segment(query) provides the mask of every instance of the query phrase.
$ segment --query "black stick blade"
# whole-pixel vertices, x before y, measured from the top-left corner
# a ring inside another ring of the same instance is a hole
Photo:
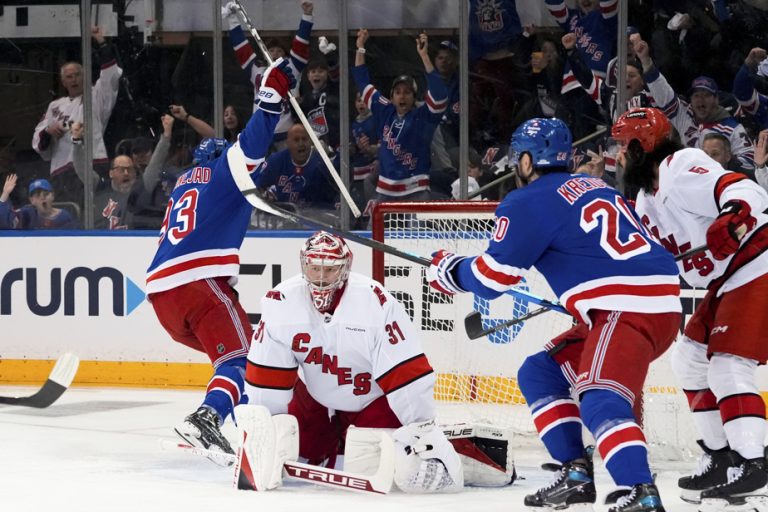
[[[464,321],[466,333],[469,339],[473,340],[481,337],[485,335],[484,329],[482,323],[482,317],[481,313],[476,311],[472,311],[466,316]]]

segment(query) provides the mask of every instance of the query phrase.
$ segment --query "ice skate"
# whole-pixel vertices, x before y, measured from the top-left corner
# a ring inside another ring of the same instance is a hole
[[[571,462],[562,466],[552,482],[547,486],[525,497],[524,504],[529,507],[544,507],[556,510],[568,510],[593,511],[592,505],[596,500],[596,492],[593,477],[586,463]]]
[[[719,485],[727,483],[728,479],[727,474],[728,468],[738,466],[739,462],[739,456],[728,447],[717,450],[710,450],[702,441],[697,441],[704,452],[699,458],[697,470],[694,474],[680,478],[677,483],[681,490],[681,499],[687,502],[697,504],[701,502],[701,492]]]
[[[616,503],[616,506],[609,509],[609,512],[666,512],[661,502],[657,487],[653,484],[637,484],[632,487],[628,494],[619,498]]]
[[[218,415],[212,410],[206,407],[200,407],[197,411],[187,416],[182,424],[174,428],[175,432],[185,441],[191,445],[211,451],[212,453],[208,458],[217,464],[225,466],[233,465],[232,458],[217,457],[215,453],[234,454],[229,441],[225,438],[220,429]]]
[[[722,511],[733,512],[768,512],[768,471],[765,458],[742,460],[738,466],[728,469],[728,482],[701,492],[701,512],[718,512]]]

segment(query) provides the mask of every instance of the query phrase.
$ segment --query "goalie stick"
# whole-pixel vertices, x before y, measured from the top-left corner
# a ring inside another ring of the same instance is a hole
[[[328,156],[292,92],[288,91],[288,98],[290,103],[305,129],[313,144],[317,150],[327,169],[338,187],[341,194],[355,218],[359,218],[361,213]],[[258,47],[263,57],[268,65],[272,65],[273,61],[266,46],[255,27],[251,21],[245,9],[239,0],[234,0],[236,7],[235,12],[255,40]]]
[[[546,306],[533,310],[522,316],[502,322],[488,328],[484,328],[483,323],[482,314],[476,311],[472,311],[466,316],[464,321],[466,334],[471,341],[504,329],[539,315],[545,312],[552,310],[558,311],[562,313],[569,314],[559,303],[551,303],[553,307]],[[707,250],[707,245],[702,245],[686,251],[675,257],[675,261],[680,261]]]
[[[38,408],[45,408],[51,405],[66,391],[73,380],[78,369],[79,363],[78,357],[70,353],[64,353],[57,360],[52,371],[43,385],[37,392],[32,395],[25,397],[0,397],[0,404],[24,406]]]
[[[292,461],[283,464],[284,475],[292,479],[299,480],[318,485],[359,493],[386,494],[391,490],[394,473],[391,466],[383,457],[376,474],[370,475],[364,475]],[[161,439],[159,444],[163,450],[180,450],[193,455],[207,457],[215,456],[225,460],[230,460],[234,464],[237,458],[235,454],[227,454],[189,445],[185,443]]]
[[[428,268],[431,264],[431,260],[396,248],[378,241],[347,231],[339,229],[331,225],[320,222],[297,213],[290,212],[270,204],[261,197],[257,188],[254,188],[253,183],[247,168],[243,153],[238,142],[226,152],[231,174],[236,185],[249,203],[257,209],[296,223],[315,229],[321,229],[340,236],[364,246],[398,257]],[[535,295],[521,289],[514,288],[505,292],[520,299],[568,314],[565,308],[558,304]]]

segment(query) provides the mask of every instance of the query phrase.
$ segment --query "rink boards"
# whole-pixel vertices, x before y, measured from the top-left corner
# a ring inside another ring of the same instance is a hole
[[[63,351],[75,352],[82,361],[75,385],[166,387],[180,388],[204,386],[212,373],[206,356],[172,341],[159,324],[144,294],[145,272],[156,250],[157,238],[155,233],[54,232],[12,233],[1,233],[3,256],[0,269],[0,384],[28,384],[41,382],[50,370],[53,362]],[[260,318],[260,298],[277,283],[299,272],[299,248],[310,232],[304,231],[272,231],[248,234],[241,249],[241,270],[237,287],[242,304],[253,324]],[[351,242],[354,255],[353,270],[366,275],[371,275],[371,250]],[[760,371],[760,389],[768,391],[768,377]]]

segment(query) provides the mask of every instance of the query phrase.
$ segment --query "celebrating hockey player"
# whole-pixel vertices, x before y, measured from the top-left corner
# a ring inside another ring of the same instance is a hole
[[[621,195],[596,177],[568,174],[572,143],[570,129],[559,119],[530,119],[515,130],[511,141],[509,161],[517,166],[518,189],[509,193],[497,207],[495,229],[486,253],[475,257],[460,256],[442,250],[435,253],[428,274],[431,286],[448,295],[470,291],[489,300],[497,297],[524,279],[524,270],[534,266],[543,274],[569,312],[577,319],[578,325],[551,342],[542,351],[527,358],[518,372],[518,383],[532,414],[540,437],[552,457],[561,462],[561,469],[551,484],[524,498],[527,506],[563,509],[596,502],[593,471],[582,442],[582,421],[591,432],[608,471],[617,485],[631,488],[610,511],[655,512],[664,510],[648,465],[645,439],[632,407],[637,407],[649,364],[672,344],[680,324],[679,279],[673,258],[645,232]],[[572,397],[572,389],[580,397],[580,406]]]
[[[350,271],[353,256],[345,241],[340,237],[321,231],[307,239],[300,253],[302,273],[280,284],[262,299],[262,318],[256,330],[248,357],[245,388],[249,404],[265,405],[273,415],[290,414],[298,420],[299,454],[311,464],[325,463],[332,468],[349,426],[397,429],[393,434],[396,448],[395,483],[406,492],[454,491],[462,488],[464,479],[460,458],[441,429],[436,426],[433,393],[435,375],[422,349],[418,334],[401,304],[380,284],[362,275]],[[303,378],[297,376],[301,367]]]
[[[227,439],[221,434],[220,425],[239,402],[243,391],[243,378],[252,329],[233,287],[239,270],[239,250],[249,223],[252,208],[235,184],[228,161],[229,153],[236,152],[244,156],[249,171],[258,170],[263,162],[282,108],[282,101],[296,81],[286,61],[278,59],[264,74],[256,103],[257,107],[237,142],[228,148],[224,139],[205,139],[195,151],[196,164],[179,177],[168,204],[160,232],[159,247],[148,270],[146,291],[160,322],[174,340],[208,355],[215,369],[201,407],[174,430],[188,443],[215,452],[234,453]],[[226,457],[214,461],[226,463]]]
[[[686,393],[704,453],[697,473],[679,479],[683,500],[707,502],[714,506],[727,503],[726,511],[754,500],[766,505],[768,497],[765,487],[768,482],[764,449],[766,409],[755,381],[755,369],[768,359],[768,315],[768,235],[767,222],[768,194],[743,174],[726,171],[700,149],[684,149],[666,117],[657,108],[632,109],[622,115],[612,129],[612,136],[624,144],[619,158],[624,160],[625,180],[639,188],[636,208],[643,222],[670,252],[678,254],[707,242],[708,250],[678,263],[682,276],[692,286],[707,288],[707,293],[695,311],[673,353],[673,368]],[[748,505],[749,510],[764,510]]]

